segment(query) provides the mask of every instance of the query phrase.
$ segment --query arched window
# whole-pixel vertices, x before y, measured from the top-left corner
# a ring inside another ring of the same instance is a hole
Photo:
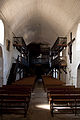
[[[0,44],[4,45],[4,25],[2,20],[0,20]]]

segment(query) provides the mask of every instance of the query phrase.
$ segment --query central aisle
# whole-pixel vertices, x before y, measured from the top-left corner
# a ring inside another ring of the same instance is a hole
[[[41,78],[40,80],[39,80],[36,82],[34,90],[32,94],[31,93],[31,98],[28,112],[27,116],[28,120],[52,120],[51,114],[50,113],[50,109],[47,98],[47,94],[44,90]]]

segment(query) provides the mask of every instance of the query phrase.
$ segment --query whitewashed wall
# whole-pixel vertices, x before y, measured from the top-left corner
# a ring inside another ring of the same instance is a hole
[[[20,54],[16,49],[13,49],[13,34],[10,27],[9,26],[6,21],[4,17],[5,16],[0,15],[0,20],[1,18],[4,24],[4,30],[5,28],[4,33],[4,45],[1,45],[3,53],[3,85],[6,85],[7,81],[9,75],[13,60],[13,57],[15,60],[16,56],[15,58],[14,53],[15,51],[17,57],[19,53]],[[6,48],[6,41],[9,40],[10,40],[10,50],[9,52]]]
[[[66,80],[66,84],[75,85],[77,88],[77,68],[80,63],[80,49],[78,50],[77,51],[77,47],[80,46],[80,44],[77,44],[77,40],[80,39],[80,36],[78,39],[77,28],[78,30],[78,25],[80,21],[79,22],[75,24],[75,25],[70,31],[67,36],[68,42],[67,40],[68,44],[70,40],[70,32],[72,32],[73,39],[75,36],[75,40],[72,44],[72,61],[71,65],[70,62],[68,52],[68,46],[66,51],[67,59],[67,73]]]

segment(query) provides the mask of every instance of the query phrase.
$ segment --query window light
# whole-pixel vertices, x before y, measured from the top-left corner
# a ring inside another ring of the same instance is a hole
[[[0,44],[4,45],[4,25],[1,19],[0,21]]]

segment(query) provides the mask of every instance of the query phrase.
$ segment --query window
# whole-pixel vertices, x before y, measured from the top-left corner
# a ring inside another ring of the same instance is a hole
[[[62,50],[60,53],[60,56],[62,56]]]
[[[57,69],[53,69],[53,76],[54,78],[58,78],[58,70]]]
[[[0,21],[0,44],[4,45],[4,25],[1,19]]]

